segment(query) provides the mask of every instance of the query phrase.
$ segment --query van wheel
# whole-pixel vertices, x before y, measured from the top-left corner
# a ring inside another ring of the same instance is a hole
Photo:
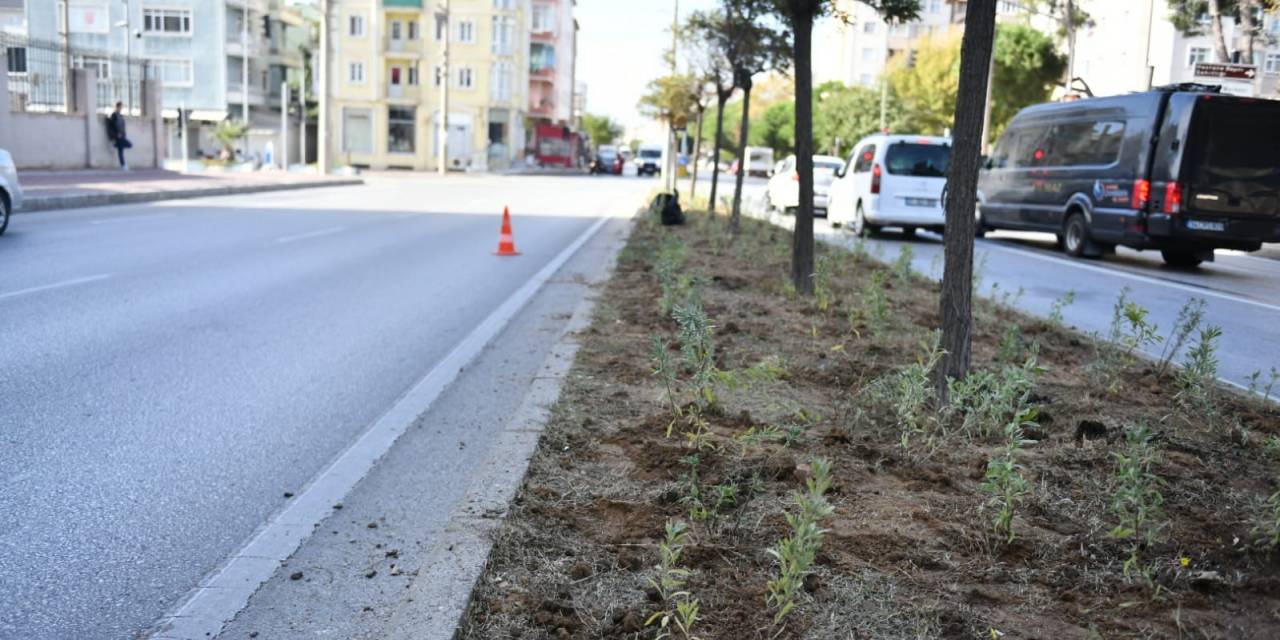
[[[911,226],[907,226],[902,228],[902,236],[909,238],[915,237],[918,228]]]
[[[1059,239],[1064,252],[1073,257],[1079,257],[1083,255],[1089,242],[1089,230],[1087,221],[1082,213],[1076,212],[1069,215]]]
[[[1186,268],[1192,268],[1197,267],[1204,261],[1191,251],[1168,250],[1162,250],[1161,254],[1166,264],[1173,267]]]
[[[990,229],[986,224],[979,204],[975,204],[975,238],[983,238]]]
[[[0,235],[3,235],[9,222],[10,214],[10,206],[7,198],[0,192]]]
[[[878,233],[881,227],[871,224],[866,221],[865,214],[862,204],[860,202],[856,208],[853,222],[849,227],[853,233],[864,238]]]

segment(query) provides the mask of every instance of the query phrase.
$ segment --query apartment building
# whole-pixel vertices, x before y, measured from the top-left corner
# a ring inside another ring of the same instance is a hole
[[[1095,95],[1112,95],[1144,90],[1151,86],[1188,82],[1222,85],[1224,92],[1251,97],[1276,97],[1280,73],[1280,11],[1256,15],[1255,21],[1262,31],[1254,45],[1253,79],[1237,79],[1197,75],[1197,65],[1201,63],[1232,62],[1216,59],[1209,33],[1208,16],[1202,16],[1200,34],[1188,35],[1179,32],[1169,20],[1167,0],[1136,0],[1120,3],[1109,0],[1081,0],[1081,7],[1092,15],[1095,24],[1080,31],[1076,39],[1076,75],[1084,80]],[[1237,37],[1239,28],[1233,18],[1223,17],[1223,28],[1228,49],[1236,60],[1244,40]]]
[[[529,68],[529,114],[533,124],[527,145],[529,152],[541,165],[575,166],[581,152],[581,139],[576,130],[573,106],[576,83],[575,71],[578,26],[574,14],[575,0],[532,0],[531,9]]]
[[[436,3],[419,0],[330,0],[330,120],[335,156],[339,164],[376,168],[435,169],[438,161],[441,83],[449,83],[447,151],[449,168],[477,170],[507,167],[522,156],[528,98],[529,0],[450,0],[447,19]],[[447,78],[441,71],[446,32],[449,46]]]
[[[137,79],[124,76],[142,72],[140,66],[127,64],[126,59],[142,60],[148,78],[162,81],[162,103],[168,131],[169,157],[180,156],[177,110],[184,108],[189,112],[188,149],[191,156],[216,155],[221,145],[212,137],[215,125],[228,118],[243,119],[246,102],[252,132],[243,153],[260,155],[264,146],[278,138],[280,123],[280,87],[285,81],[300,85],[304,76],[304,49],[314,48],[315,22],[283,0],[27,0],[25,10],[28,35],[34,40],[59,43],[66,32],[73,52],[72,66],[93,70],[100,82],[122,86]]]

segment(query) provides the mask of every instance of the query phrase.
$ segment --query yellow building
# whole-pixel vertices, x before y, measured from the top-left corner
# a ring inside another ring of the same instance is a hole
[[[375,168],[436,169],[444,21],[437,13],[440,0],[330,0],[330,144],[336,164]],[[450,0],[449,33],[449,164],[451,169],[494,169],[509,166],[523,154],[524,124],[528,99],[528,0]]]

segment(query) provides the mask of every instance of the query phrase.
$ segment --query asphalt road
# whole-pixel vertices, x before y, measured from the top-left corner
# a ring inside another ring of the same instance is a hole
[[[977,241],[975,259],[983,275],[981,294],[1001,298],[1008,292],[1020,310],[1047,317],[1053,304],[1069,291],[1075,294],[1075,302],[1062,311],[1066,322],[1086,332],[1106,333],[1111,320],[1113,303],[1127,286],[1130,298],[1150,310],[1149,318],[1166,334],[1189,299],[1198,297],[1206,302],[1205,324],[1216,324],[1223,329],[1219,352],[1219,374],[1225,382],[1245,389],[1250,375],[1261,370],[1264,383],[1272,366],[1280,369],[1280,284],[1280,261],[1263,255],[1277,255],[1274,246],[1257,255],[1219,250],[1214,261],[1188,271],[1166,267],[1157,252],[1141,252],[1120,248],[1117,254],[1103,259],[1073,259],[1056,250],[1053,235],[1001,231]],[[892,229],[866,242],[867,249],[888,262],[898,257],[905,246],[911,247],[914,270],[939,280],[942,272],[942,244],[940,236],[923,232],[909,240]],[[789,217],[763,211],[764,179],[750,178],[744,182],[744,207],[752,216],[768,218],[786,227],[792,223]],[[817,237],[851,248],[853,236],[821,219],[814,221]],[[1149,354],[1159,355],[1161,344],[1148,349]],[[700,180],[699,189],[705,194],[706,185]]]
[[[554,177],[458,177],[446,179],[374,179],[366,186],[15,216],[0,246],[0,316],[4,318],[4,348],[0,350],[0,514],[0,638],[132,638],[156,622],[305,485],[512,293],[619,202],[639,200],[649,181]],[[520,258],[494,258],[499,216],[503,205],[512,206]],[[455,469],[456,446],[423,449],[416,464]],[[465,467],[440,481],[466,483]]]

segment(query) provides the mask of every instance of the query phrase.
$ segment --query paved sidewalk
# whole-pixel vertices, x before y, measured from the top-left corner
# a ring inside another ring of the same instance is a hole
[[[19,178],[24,192],[24,205],[18,212],[26,212],[99,206],[222,195],[346,185],[363,184],[362,179],[351,177],[326,177],[305,173],[267,172],[231,172],[181,173],[163,170],[115,171],[36,171],[20,172]]]

